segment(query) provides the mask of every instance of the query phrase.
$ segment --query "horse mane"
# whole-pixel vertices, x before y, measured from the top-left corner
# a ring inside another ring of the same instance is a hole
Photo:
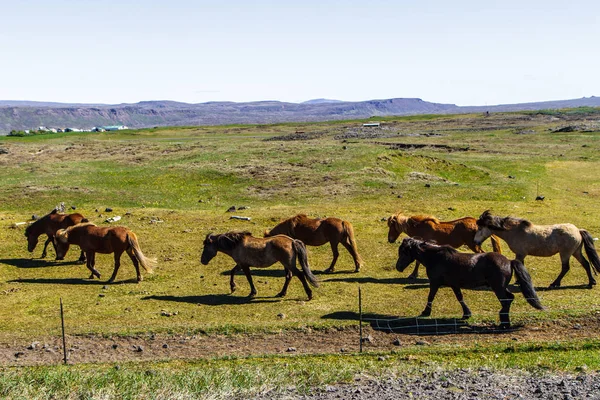
[[[56,214],[61,215],[67,215],[64,213],[59,213],[57,209],[55,208],[49,213],[39,218],[25,228],[25,236],[29,236],[29,233],[38,226],[40,225],[52,215]]]
[[[88,226],[96,226],[95,224],[86,220],[85,221],[78,224],[70,226],[64,229],[65,232],[71,232],[73,229]]]
[[[246,236],[252,236],[251,232],[247,231],[231,231],[224,233],[217,236],[217,245],[221,248],[229,250],[236,246],[243,241]]]
[[[410,223],[414,226],[418,224],[418,223],[431,222],[435,224],[439,224],[440,222],[436,217],[429,215],[414,215],[409,218]]]
[[[477,225],[503,231],[513,229],[518,227],[527,228],[532,226],[531,222],[527,220],[508,216],[504,218],[492,215],[490,210],[486,210],[480,217],[477,221]]]

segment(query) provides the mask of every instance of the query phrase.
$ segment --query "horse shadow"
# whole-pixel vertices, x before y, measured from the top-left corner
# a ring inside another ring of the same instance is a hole
[[[589,288],[588,284],[582,284],[578,285],[572,285],[556,287],[535,287],[536,292],[547,292],[565,290],[570,290],[575,289],[579,290],[584,289],[589,289]]]
[[[66,278],[62,279],[58,278],[20,278],[18,279],[10,280],[9,283],[21,283],[44,284],[57,284],[80,285],[105,285],[108,283],[103,280],[97,280],[78,278]],[[117,281],[111,283],[111,284],[124,283],[128,281],[116,282]]]
[[[283,301],[278,298],[254,297],[255,298],[247,297],[235,296],[228,294],[216,294],[214,295],[184,296],[160,295],[154,295],[143,297],[142,300],[151,300],[166,301],[206,305],[211,306],[234,305],[238,305],[254,303],[273,303]]]
[[[36,259],[20,258],[14,259],[0,259],[0,264],[4,264],[12,266],[19,268],[34,268],[55,267],[77,265],[82,265],[82,263],[77,261],[58,261],[54,260],[50,261],[40,258]]]
[[[407,284],[424,283],[424,285],[412,285],[414,286],[425,287],[429,287],[428,280],[421,278],[413,279],[397,277],[398,278],[377,278],[365,276],[366,277],[355,277],[339,278],[323,279],[324,282],[335,282],[358,283],[363,284],[367,283],[382,284]]]
[[[514,332],[522,328],[523,324],[514,324],[508,329],[501,329],[496,325],[472,325],[463,319],[451,318],[432,318],[410,317],[402,317],[373,313],[365,313],[362,317],[363,323],[368,323],[373,330],[384,332],[419,336],[424,335],[472,334],[499,333],[503,333]],[[360,317],[358,313],[350,311],[339,311],[324,315],[320,318],[326,319],[359,321]]]

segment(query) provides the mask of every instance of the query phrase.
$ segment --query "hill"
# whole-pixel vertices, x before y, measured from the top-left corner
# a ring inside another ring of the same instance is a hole
[[[133,128],[160,126],[218,125],[229,124],[258,124],[288,122],[308,122],[390,116],[479,112],[490,111],[496,112],[588,106],[600,106],[600,98],[592,96],[588,98],[532,103],[489,106],[463,107],[452,104],[445,104],[429,102],[416,98],[400,98],[354,102],[348,102],[322,99],[312,100],[301,104],[275,101],[262,101],[241,103],[229,102],[212,102],[193,104],[171,101],[145,101],[133,104],[106,105],[92,104],[40,103],[28,101],[0,101],[0,133],[6,133],[12,130],[32,129],[39,126],[88,128],[105,125],[126,125]]]

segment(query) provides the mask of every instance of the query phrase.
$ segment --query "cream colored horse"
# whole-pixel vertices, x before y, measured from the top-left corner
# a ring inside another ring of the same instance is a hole
[[[515,254],[517,260],[523,262],[527,255],[543,257],[549,257],[559,253],[561,258],[562,270],[550,287],[560,287],[562,279],[570,269],[569,262],[571,256],[578,260],[585,270],[589,279],[588,287],[595,285],[596,281],[592,275],[591,265],[595,273],[600,272],[600,259],[595,249],[592,236],[585,230],[579,229],[572,224],[536,225],[527,220],[509,217],[502,218],[492,215],[488,209],[477,220],[478,230],[475,236],[475,242],[480,244],[493,234],[504,240]],[[584,247],[591,262],[586,260],[581,252]]]

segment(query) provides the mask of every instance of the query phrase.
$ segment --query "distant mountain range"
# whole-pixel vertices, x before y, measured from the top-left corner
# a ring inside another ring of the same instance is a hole
[[[41,126],[59,128],[86,128],[109,125],[125,125],[132,128],[138,128],[158,126],[183,126],[237,124],[259,124],[285,122],[303,122],[366,118],[370,117],[481,112],[497,112],[565,108],[586,106],[600,107],[600,97],[591,96],[578,99],[488,106],[461,106],[429,102],[416,98],[400,98],[351,102],[323,99],[316,99],[301,103],[290,103],[275,101],[262,101],[241,103],[229,102],[213,102],[193,104],[171,101],[144,101],[133,104],[106,105],[102,104],[74,104],[26,101],[0,101],[0,133],[7,133],[13,130],[35,129]]]

